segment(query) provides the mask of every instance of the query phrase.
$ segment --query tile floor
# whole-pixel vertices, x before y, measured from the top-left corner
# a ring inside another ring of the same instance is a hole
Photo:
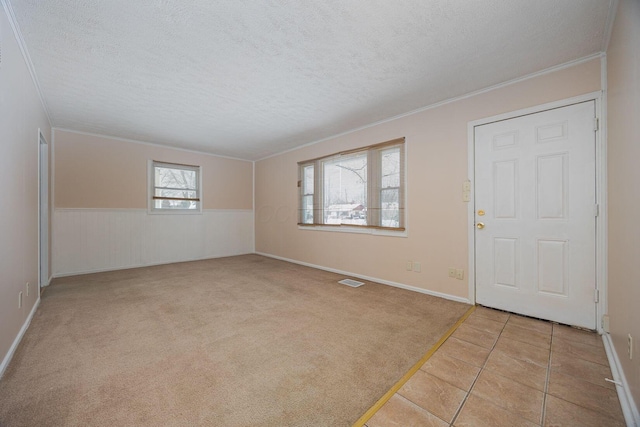
[[[612,378],[601,337],[593,333],[478,306],[456,331],[386,404],[366,422],[366,427],[411,426],[582,426],[625,426],[615,386],[603,379]]]

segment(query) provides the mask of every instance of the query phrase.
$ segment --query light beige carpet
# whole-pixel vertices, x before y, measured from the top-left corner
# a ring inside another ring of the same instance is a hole
[[[232,426],[350,426],[371,406],[463,315],[470,306],[370,282],[359,288],[351,288],[337,283],[343,276],[255,255],[242,256],[111,272],[59,279],[46,290],[34,319],[0,383],[0,426],[178,426],[195,425]]]

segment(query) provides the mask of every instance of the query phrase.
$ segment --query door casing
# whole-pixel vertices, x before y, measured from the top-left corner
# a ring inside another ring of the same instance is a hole
[[[469,299],[472,304],[476,304],[475,256],[475,146],[474,127],[498,121],[506,120],[587,101],[595,101],[596,114],[599,128],[595,133],[596,141],[596,202],[599,208],[599,213],[596,219],[596,284],[599,294],[596,310],[597,329],[599,333],[603,333],[603,317],[607,312],[606,261],[606,241],[607,237],[606,228],[607,221],[606,194],[606,135],[601,131],[604,127],[602,122],[604,115],[602,100],[602,90],[583,95],[481,119],[468,123],[468,178],[471,183],[471,190],[468,205],[468,238],[469,272],[468,276],[469,294]]]

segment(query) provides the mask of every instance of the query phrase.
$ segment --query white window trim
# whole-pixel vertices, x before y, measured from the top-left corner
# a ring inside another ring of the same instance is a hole
[[[202,173],[202,167],[197,165],[192,165],[192,167],[198,169],[198,188],[199,198],[198,209],[155,209],[153,206],[153,196],[155,192],[154,166],[154,162],[163,163],[170,165],[173,163],[150,159],[148,161],[148,172],[147,177],[148,181],[147,190],[147,213],[153,215],[201,215],[203,211]]]
[[[396,237],[408,237],[406,228],[402,230],[380,228],[376,228],[361,226],[337,225],[320,225],[318,224],[314,225],[310,224],[308,225],[298,225],[299,230],[315,231],[334,232],[374,235]],[[406,223],[406,217],[405,219],[405,225]]]

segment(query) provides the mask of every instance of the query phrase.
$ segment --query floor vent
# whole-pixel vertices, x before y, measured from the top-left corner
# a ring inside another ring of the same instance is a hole
[[[364,285],[364,284],[365,283],[350,279],[344,279],[338,282],[338,283],[346,285],[352,287],[358,287]]]

